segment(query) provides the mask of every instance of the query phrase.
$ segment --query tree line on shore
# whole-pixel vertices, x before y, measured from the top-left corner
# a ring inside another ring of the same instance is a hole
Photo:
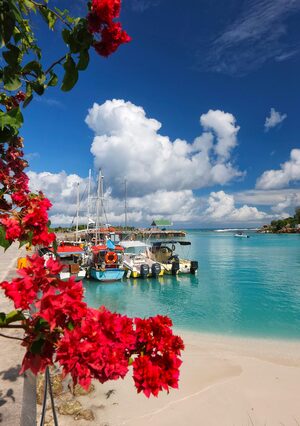
[[[300,233],[300,206],[299,206],[295,208],[295,214],[292,216],[282,219],[270,221],[272,222],[268,225],[264,225],[261,229],[261,232],[280,233]]]

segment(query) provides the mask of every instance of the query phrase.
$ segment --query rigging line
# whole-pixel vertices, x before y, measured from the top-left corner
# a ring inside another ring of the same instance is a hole
[[[80,206],[80,205],[86,192],[87,192],[88,185],[86,185],[85,189],[81,195],[81,197],[79,201],[79,208]],[[71,224],[70,225],[71,228],[73,226],[75,218],[76,218],[77,213],[74,214]]]

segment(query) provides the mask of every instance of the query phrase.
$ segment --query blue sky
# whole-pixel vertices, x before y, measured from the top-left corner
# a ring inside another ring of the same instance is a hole
[[[107,178],[106,182],[109,216],[112,222],[123,223],[122,176],[128,178],[130,219],[134,223],[147,224],[152,217],[163,216],[170,217],[180,226],[256,225],[292,213],[295,205],[300,204],[300,183],[299,103],[300,39],[299,35],[300,3],[295,0],[229,0],[225,3],[218,0],[124,0],[121,18],[124,27],[132,37],[132,42],[123,46],[107,60],[92,53],[89,69],[81,74],[78,85],[69,93],[62,93],[57,89],[52,89],[42,98],[34,100],[25,112],[24,134],[33,187],[42,189],[56,201],[53,210],[53,223],[68,223],[74,212],[74,182],[80,182],[83,192],[85,185],[89,167],[102,168]],[[45,65],[61,55],[63,51],[59,33],[49,33],[39,22],[35,22],[40,42],[44,48]],[[90,125],[86,124],[85,120],[94,103],[104,107],[89,113]],[[178,139],[184,140],[180,153],[173,143]],[[211,137],[210,148],[204,148],[204,139]],[[151,118],[162,124],[152,129]],[[78,10],[83,13],[85,5],[83,1],[78,4]],[[225,154],[220,155],[220,146],[227,146]],[[216,166],[222,164],[222,176]],[[150,162],[149,156],[161,158]],[[167,143],[161,141],[161,136],[167,137]],[[201,142],[194,143],[196,137],[201,137]],[[264,126],[268,117],[270,126]]]

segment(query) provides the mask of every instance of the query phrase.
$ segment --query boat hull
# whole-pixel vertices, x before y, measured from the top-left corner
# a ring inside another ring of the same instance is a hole
[[[117,268],[113,268],[102,270],[94,268],[91,268],[90,273],[90,275],[92,278],[102,282],[111,282],[118,281],[122,279],[125,273],[125,270]]]
[[[84,270],[82,270],[77,273],[73,274],[69,272],[65,272],[63,271],[59,273],[59,278],[63,281],[67,281],[72,277],[74,277],[76,282],[84,279],[86,275],[86,271]]]

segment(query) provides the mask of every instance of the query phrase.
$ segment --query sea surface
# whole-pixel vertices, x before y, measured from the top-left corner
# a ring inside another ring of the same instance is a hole
[[[199,269],[197,275],[174,276],[165,276],[158,279],[131,279],[109,284],[102,284],[96,281],[85,281],[87,303],[93,307],[104,305],[111,310],[133,316],[145,317],[159,314],[171,316],[175,327],[195,331],[247,336],[294,339],[300,339],[300,235],[282,235],[260,234],[249,232],[250,238],[234,238],[234,232],[221,232],[197,230],[189,230],[185,239],[193,243],[188,247],[180,248],[177,252],[183,256],[199,262]]]

